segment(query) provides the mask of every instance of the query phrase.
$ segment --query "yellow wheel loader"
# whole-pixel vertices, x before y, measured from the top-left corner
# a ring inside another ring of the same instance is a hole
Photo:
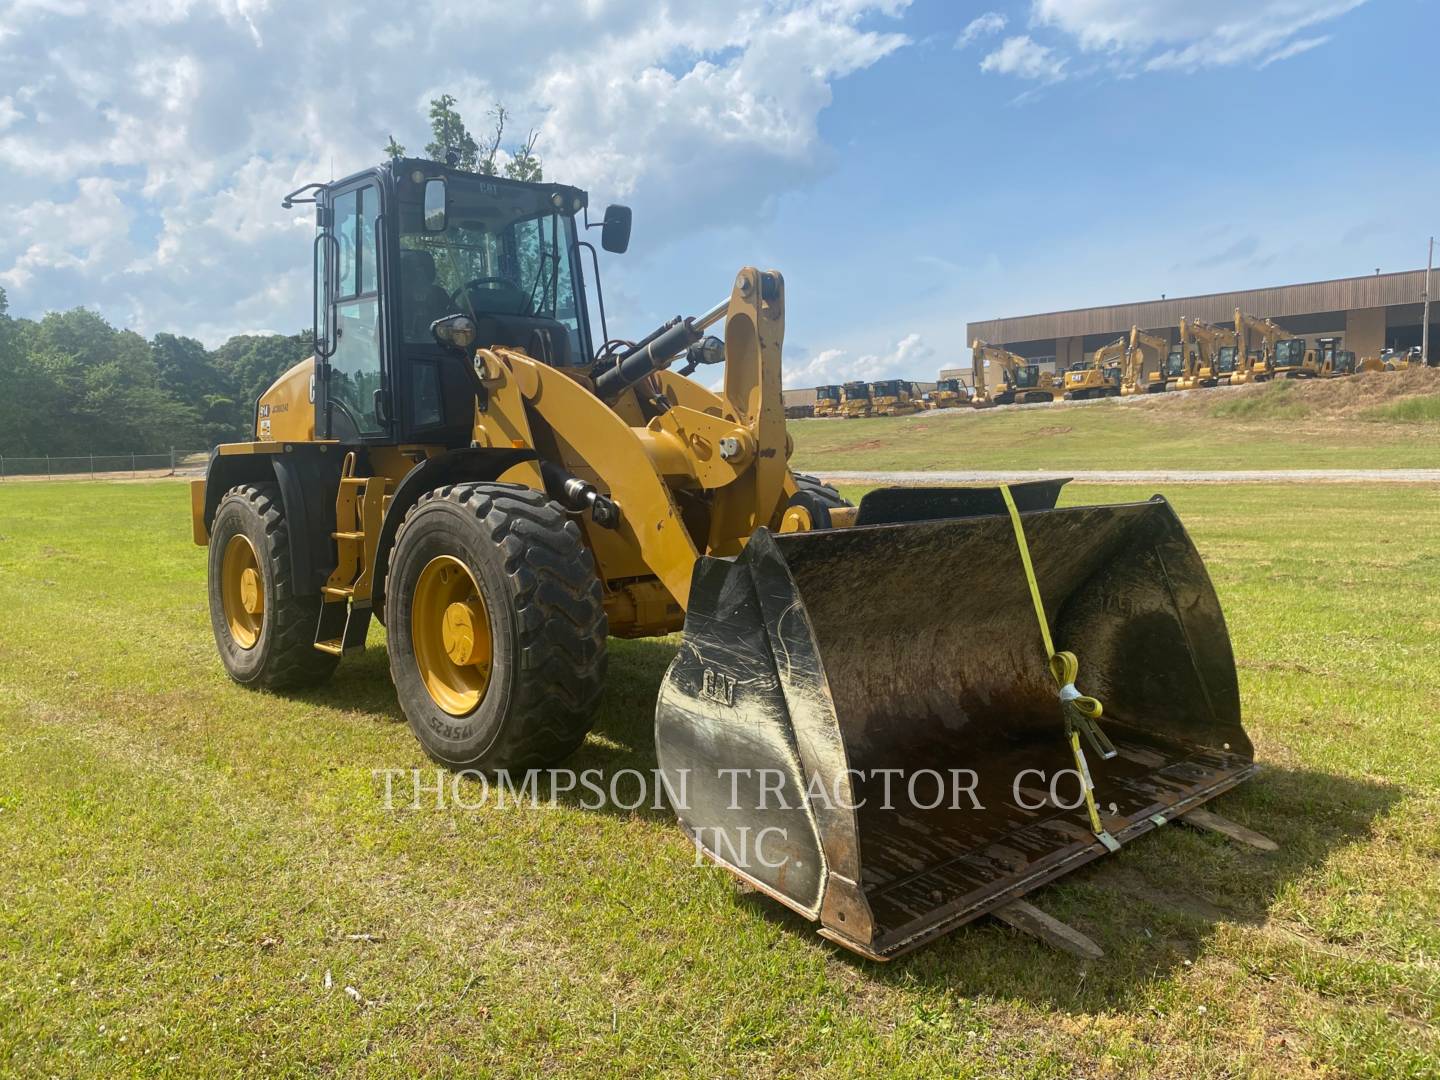
[[[601,297],[584,191],[562,185],[523,183],[402,159],[286,197],[315,204],[316,355],[295,365],[258,399],[252,440],[218,447],[192,493],[194,540],[209,547],[209,610],[222,663],[236,682],[269,690],[317,685],[364,645],[371,618],[382,620],[398,704],[427,755],[454,770],[516,771],[557,765],[587,737],[605,678],[608,638],[684,633],[658,693],[654,732],[659,774],[681,824],[698,849],[863,956],[887,959],[988,912],[1180,816],[1254,773],[1228,634],[1203,562],[1166,501],[1056,508],[1062,480],[995,488],[875,489],[854,507],[820,481],[791,471],[780,387],[787,296],[779,273],[744,267],[721,303],[632,340],[593,335],[589,296]],[[607,209],[600,246],[622,253],[631,228],[628,208]],[[687,373],[723,364],[723,388],[712,393]],[[971,580],[962,592],[934,589],[937,576]]]
[[[834,417],[840,414],[842,401],[841,396],[841,388],[836,385],[824,385],[816,388],[816,402],[813,416],[820,417]]]

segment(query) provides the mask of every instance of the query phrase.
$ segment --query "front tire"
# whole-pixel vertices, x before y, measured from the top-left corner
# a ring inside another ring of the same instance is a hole
[[[801,506],[809,513],[812,528],[832,528],[830,510],[851,507],[855,504],[847,500],[832,486],[811,475],[793,474],[798,491],[789,501],[789,506]]]
[[[590,729],[604,681],[608,627],[593,559],[576,524],[558,504],[528,487],[496,483],[467,483],[442,488],[424,495],[403,520],[391,553],[386,602],[390,669],[400,702],[413,733],[432,759],[453,769],[520,770],[555,764],[578,747]]]
[[[208,590],[212,627],[221,659],[232,680],[265,689],[294,689],[321,683],[334,672],[339,657],[316,650],[313,645],[322,597],[295,595],[287,524],[277,484],[262,483],[234,487],[220,500],[212,525],[209,549]]]

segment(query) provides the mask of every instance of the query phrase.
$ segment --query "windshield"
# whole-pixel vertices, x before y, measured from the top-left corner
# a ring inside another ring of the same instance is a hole
[[[1222,346],[1218,351],[1217,368],[1221,371],[1233,371],[1236,365],[1237,349],[1235,346]]]
[[[1015,374],[1015,385],[1019,387],[1033,387],[1038,384],[1039,374],[1039,369],[1037,365],[1025,365],[1017,367]]]
[[[1301,365],[1304,358],[1305,341],[1301,339],[1290,339],[1276,343],[1276,365],[1281,367]]]
[[[1184,365],[1183,352],[1179,349],[1172,349],[1168,354],[1165,367],[1165,372],[1167,376],[1175,376],[1182,375],[1184,371]]]
[[[446,224],[443,231],[425,231],[418,203],[402,207],[400,245],[403,339],[411,344],[431,343],[430,322],[449,314],[464,313],[483,321],[485,316],[532,318],[559,321],[569,336],[571,362],[588,362],[574,262],[575,238],[573,217],[552,211],[543,191],[511,187],[478,178],[472,183],[449,178],[446,187]]]
[[[825,400],[838,400],[840,395],[838,386],[822,386],[817,388],[817,398]]]

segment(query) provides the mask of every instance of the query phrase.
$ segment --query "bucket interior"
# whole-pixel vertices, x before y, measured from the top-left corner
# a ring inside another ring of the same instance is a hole
[[[1009,517],[995,515],[777,537],[808,618],[856,788],[861,881],[882,950],[947,929],[1105,852],[1091,832],[1084,807],[1065,808],[1049,798],[1050,778],[1073,767],[1052,680]],[[1103,823],[1121,841],[1222,791],[1253,771],[1253,751],[1241,728],[1234,663],[1223,619],[1203,564],[1167,503],[1156,502],[1043,511],[1023,515],[1029,546],[1057,648],[1073,651],[1080,660],[1079,688],[1104,703],[1102,726],[1119,751],[1109,762],[1085,745]],[[1074,775],[1057,780],[1055,794],[1066,807],[1080,796]]]

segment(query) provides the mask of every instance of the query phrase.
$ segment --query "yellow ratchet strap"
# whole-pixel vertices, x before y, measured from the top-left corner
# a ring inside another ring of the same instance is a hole
[[[1092,830],[1099,841],[1110,851],[1119,851],[1120,844],[1104,827],[1100,819],[1094,796],[1094,785],[1080,741],[1082,732],[1104,761],[1116,756],[1116,750],[1097,722],[1103,713],[1102,703],[1096,698],[1081,694],[1075,686],[1079,665],[1077,657],[1069,651],[1056,651],[1051,634],[1020,515],[1008,485],[1001,484],[1000,489],[1010,518],[1042,638],[1049,660],[1050,671],[1059,688],[1059,699],[1066,738],[1071,750],[1080,779]]]

